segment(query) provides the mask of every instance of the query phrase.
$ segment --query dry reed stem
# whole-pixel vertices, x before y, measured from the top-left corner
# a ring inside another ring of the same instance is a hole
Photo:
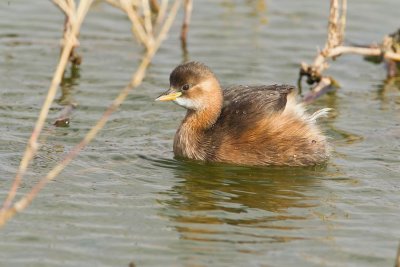
[[[193,0],[184,0],[184,20],[182,25],[181,34],[181,44],[184,51],[188,50],[187,49],[187,36],[193,8]]]
[[[71,9],[71,6],[67,2],[60,0],[53,0],[53,1],[67,16],[72,17],[73,9]]]
[[[85,146],[91,142],[96,135],[104,126],[111,115],[122,103],[126,98],[132,89],[138,86],[144,79],[147,68],[156,52],[165,38],[175,18],[180,5],[181,0],[175,0],[170,10],[169,14],[158,35],[153,46],[146,50],[146,52],[137,70],[132,77],[130,82],[120,93],[114,100],[101,117],[96,124],[86,135],[81,142],[74,147],[64,158],[60,163],[56,165],[53,169],[34,186],[31,191],[14,204],[11,208],[5,209],[0,213],[0,227],[4,226],[4,224],[16,214],[22,211],[30,204],[40,191],[47,183],[55,178],[78,154]]]
[[[400,55],[399,53],[395,53],[391,51],[384,51],[383,52],[381,48],[372,48],[360,47],[342,46],[338,46],[331,50],[329,54],[328,53],[328,57],[336,57],[343,54],[347,54],[349,53],[362,55],[369,56],[378,56],[382,55],[384,58],[393,60],[398,61],[400,61]]]
[[[121,1],[123,0],[105,0],[107,3],[111,5],[124,11],[124,10],[121,5]],[[139,4],[138,0],[129,0],[127,1],[131,3],[129,4],[134,8],[132,9],[136,9],[139,8]]]
[[[136,22],[136,18],[131,19],[130,15],[126,9],[130,10],[132,9],[134,13],[139,7],[138,3],[136,1],[132,0],[105,0],[107,3],[117,8],[118,8],[124,12],[127,13],[128,17],[132,22],[132,25],[134,19]],[[144,29],[142,30],[134,28],[133,24],[132,26],[132,32],[135,38],[136,38],[140,41],[138,42],[144,43],[145,41],[145,34]],[[136,15],[137,20],[137,22],[141,25],[139,17],[135,13],[133,16],[135,16]],[[139,27],[141,26],[136,26]]]
[[[64,40],[68,39],[68,34],[70,34],[71,28],[74,23],[76,19],[74,12],[76,9],[75,2],[70,0],[65,0],[65,2],[62,0],[53,0],[54,3],[65,13],[64,32],[61,47],[61,53],[62,53],[64,45]],[[70,62],[74,64],[80,65],[81,63],[81,57],[77,54],[75,53],[75,49],[78,44],[76,44],[76,46],[71,49],[71,52],[69,58]],[[75,37],[78,38],[78,36]]]
[[[157,0],[149,0],[150,8],[151,8],[151,12],[155,14],[159,14],[158,13],[160,9],[160,6]]]
[[[148,36],[141,22],[140,21],[139,17],[135,11],[129,0],[120,0],[120,6],[122,10],[126,12],[128,16],[132,23],[132,29],[134,34],[136,38],[138,38],[140,42],[148,48],[150,44],[148,42]]]
[[[121,10],[120,2],[117,0],[105,0],[107,3],[117,8],[120,8]]]
[[[161,23],[164,19],[168,6],[168,0],[162,0],[161,3],[157,16],[155,23],[155,28],[158,28]]]
[[[146,32],[149,39],[149,45],[151,46],[154,41],[153,34],[153,30],[151,16],[151,12],[149,2],[148,0],[142,0],[143,13],[144,17],[144,23]]]
[[[339,14],[339,5],[338,0],[331,0],[330,8],[330,12],[328,26],[328,35],[326,43],[324,48],[316,57],[312,65],[317,73],[320,73],[328,67],[327,62],[326,64],[327,56],[331,49],[337,46],[341,45],[342,41],[341,35],[339,32],[339,28],[342,32],[346,25],[339,26],[338,22]],[[340,20],[345,22],[345,19]],[[341,0],[345,2],[347,0]]]
[[[347,0],[342,0],[341,11],[340,26],[340,30],[339,28],[340,34],[340,38],[339,40],[340,44],[343,44],[345,36],[345,31],[347,15]]]
[[[83,0],[79,3],[78,10],[69,11],[71,14],[76,13],[72,17],[77,18],[71,29],[64,42],[64,48],[50,86],[48,90],[48,93],[42,107],[33,131],[30,137],[24,154],[21,161],[12,185],[10,190],[3,204],[0,214],[2,214],[2,211],[10,207],[14,199],[23,177],[32,159],[36,153],[38,148],[37,140],[42,130],[48,114],[51,105],[54,99],[65,69],[68,62],[71,51],[77,44],[76,36],[78,35],[83,18],[86,14],[93,0]],[[57,4],[62,3],[62,0],[55,0],[54,3]],[[74,4],[69,3],[68,8],[74,7]],[[67,8],[67,6],[63,6],[63,8]]]
[[[328,27],[328,39],[326,43],[325,50],[329,49],[335,46],[339,43],[338,32],[338,21],[339,13],[338,8],[339,10],[339,5],[338,1],[332,0],[331,0],[330,9],[330,13]]]
[[[396,257],[395,262],[395,267],[400,267],[400,244],[399,244]]]

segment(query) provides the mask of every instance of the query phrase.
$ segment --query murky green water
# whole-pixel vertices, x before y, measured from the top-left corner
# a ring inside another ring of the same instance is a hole
[[[287,168],[249,168],[219,165],[209,166],[173,160],[172,141],[175,130],[184,114],[182,109],[172,104],[153,103],[154,98],[167,87],[169,71],[184,59],[178,41],[179,27],[177,23],[154,60],[144,84],[133,92],[98,137],[54,182],[50,183],[29,208],[0,230],[0,266],[126,266],[133,261],[138,266],[392,266],[400,236],[400,82],[384,83],[385,72],[382,66],[370,65],[357,56],[344,56],[334,63],[329,71],[343,86],[336,94],[325,97],[312,105],[311,110],[330,106],[336,112],[321,124],[331,138],[335,150],[327,168],[309,169]],[[268,1],[267,11],[257,10],[257,1],[209,1],[196,1],[192,27],[189,36],[189,59],[204,61],[214,69],[223,84],[248,83],[296,83],[299,62],[313,60],[317,46],[323,47],[329,1]],[[63,17],[50,1],[13,1],[0,0],[0,198],[6,194],[35,121],[57,62]],[[126,84],[137,63],[142,49],[132,42],[129,23],[119,11],[105,5],[96,5],[90,13],[82,29],[81,50],[84,62],[80,68],[67,73],[63,88],[78,105],[69,128],[54,128],[51,124],[63,107],[55,102],[41,141],[43,146],[23,184],[21,192],[25,192],[79,141],[122,87]],[[349,3],[347,40],[354,43],[380,41],[383,35],[399,27],[398,13],[400,6],[399,0],[369,1],[356,0]]]

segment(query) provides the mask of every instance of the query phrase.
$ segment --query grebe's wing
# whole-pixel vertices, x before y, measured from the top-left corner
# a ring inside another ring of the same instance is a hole
[[[253,114],[263,114],[265,115],[277,112],[283,111],[287,102],[287,95],[292,92],[295,88],[294,86],[286,85],[277,85],[245,86],[239,85],[241,86],[235,86],[227,87],[223,92],[224,96],[223,115],[234,115],[236,116],[240,114],[248,115]]]
[[[250,128],[255,127],[258,123],[273,114],[283,112],[287,102],[287,95],[291,93],[295,88],[294,86],[286,85],[273,85],[263,86],[232,86],[223,90],[224,102],[219,118],[215,124],[214,130],[217,128],[224,132],[228,131],[232,134],[240,134]]]

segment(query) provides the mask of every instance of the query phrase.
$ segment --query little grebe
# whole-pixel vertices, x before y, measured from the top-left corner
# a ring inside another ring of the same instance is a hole
[[[170,89],[155,100],[162,101],[173,101],[177,104],[187,109],[187,113],[175,135],[173,148],[175,156],[191,159],[213,162],[223,162],[247,165],[274,165],[303,166],[319,164],[327,161],[329,148],[325,137],[318,128],[315,122],[318,117],[326,115],[329,109],[323,109],[316,112],[312,115],[308,115],[301,104],[296,103],[294,87],[289,85],[233,86],[222,90],[216,77],[208,67],[198,62],[191,62],[177,66],[170,75]]]

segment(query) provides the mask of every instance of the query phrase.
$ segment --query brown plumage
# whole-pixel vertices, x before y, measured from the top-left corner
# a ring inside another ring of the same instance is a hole
[[[245,165],[272,165],[305,166],[319,164],[325,162],[328,157],[328,143],[314,122],[317,118],[326,114],[327,109],[320,110],[312,115],[306,114],[302,105],[295,102],[294,87],[289,85],[251,86],[233,86],[222,90],[216,77],[208,67],[198,62],[191,62],[177,66],[170,75],[170,89],[156,100],[163,101],[171,100],[187,109],[187,114],[176,133],[173,146],[175,156],[179,157],[212,162],[224,162]]]

